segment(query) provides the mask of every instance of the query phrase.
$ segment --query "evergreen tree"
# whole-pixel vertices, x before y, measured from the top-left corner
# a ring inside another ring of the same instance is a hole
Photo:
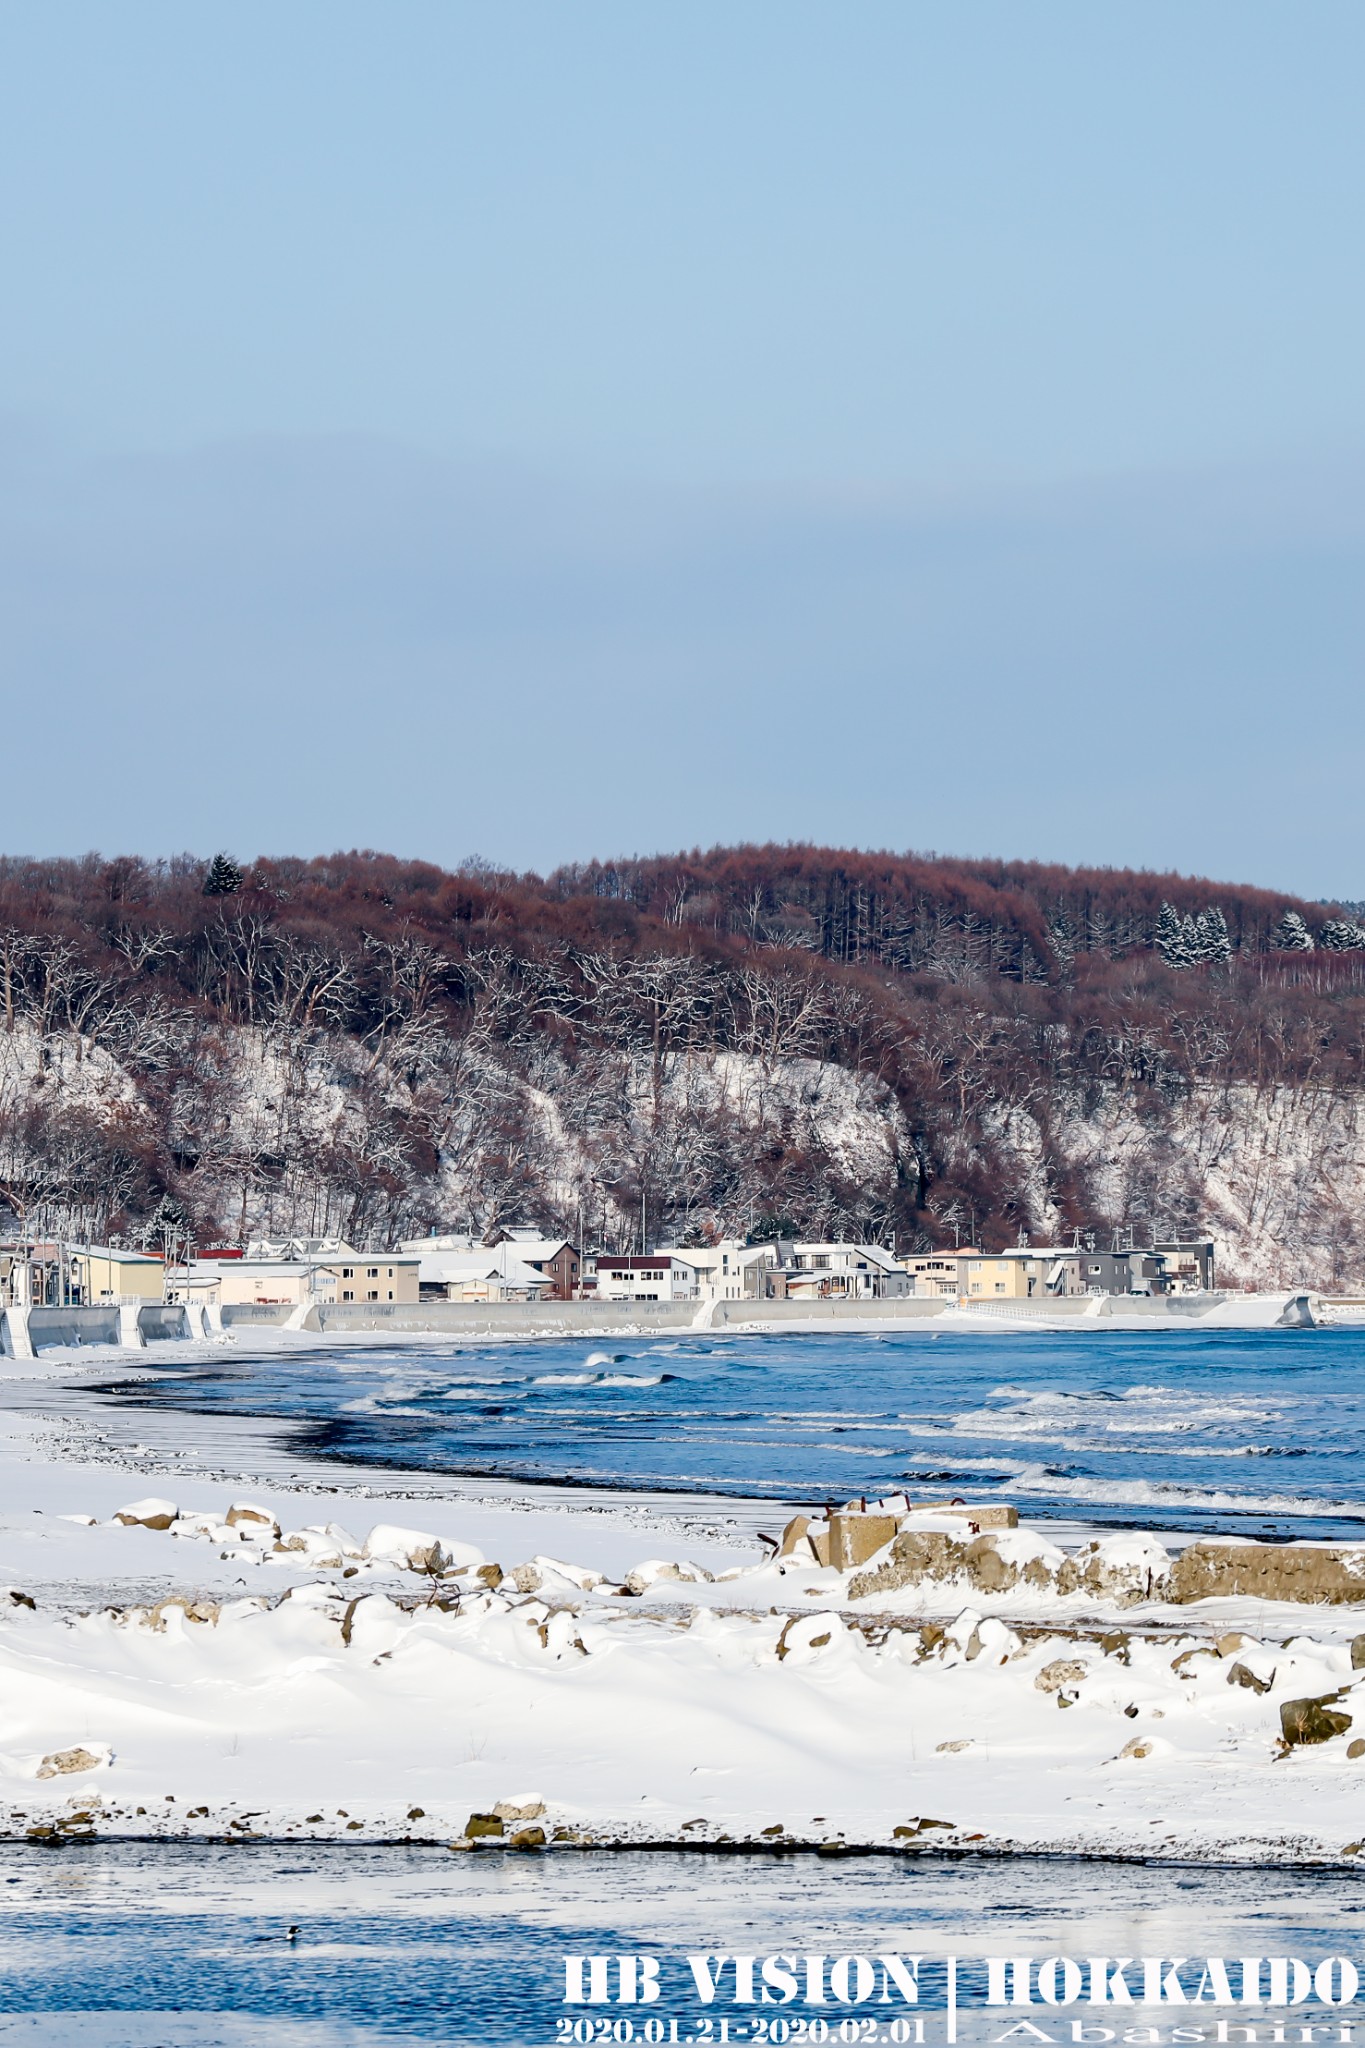
[[[1190,964],[1188,946],[1187,921],[1182,921],[1174,906],[1167,902],[1163,902],[1158,916],[1155,933],[1155,947],[1167,965],[1182,966]]]
[[[1314,939],[1301,914],[1291,909],[1285,912],[1279,924],[1272,933],[1270,942],[1273,947],[1280,950],[1303,951],[1314,951]]]
[[[239,891],[242,885],[242,871],[229,855],[219,851],[209,865],[203,887],[203,895],[208,896],[225,896]]]
[[[1319,931],[1319,943],[1323,948],[1336,952],[1345,952],[1365,947],[1365,931],[1357,924],[1349,920],[1333,919],[1327,921]]]
[[[157,1207],[141,1230],[141,1247],[146,1250],[159,1250],[168,1261],[176,1259],[188,1244],[191,1232],[191,1218],[184,1205],[169,1193],[163,1193]]]
[[[1231,958],[1233,950],[1224,914],[1218,906],[1211,906],[1200,918],[1202,951],[1200,958],[1216,961],[1223,961]]]

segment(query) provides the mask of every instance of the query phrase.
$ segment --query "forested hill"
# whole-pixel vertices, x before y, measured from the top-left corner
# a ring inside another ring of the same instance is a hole
[[[1329,1281],[1356,1271],[1365,1169],[1360,1113],[1365,1014],[1365,936],[1350,908],[1174,876],[785,847],[744,847],[512,875],[473,860],[454,872],[362,852],[314,860],[0,861],[0,1199],[26,1228],[133,1237],[183,1224],[205,1240],[287,1230],[340,1231],[360,1241],[525,1218],[621,1244],[644,1202],[658,1237],[766,1228],[895,1236],[901,1247],[1126,1224],[1213,1228],[1247,1275]]]

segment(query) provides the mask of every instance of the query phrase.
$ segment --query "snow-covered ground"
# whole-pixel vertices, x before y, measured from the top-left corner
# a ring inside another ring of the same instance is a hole
[[[1232,1597],[1172,1609],[1143,1595],[1161,1546],[1138,1535],[1106,1539],[1074,1591],[1056,1566],[1092,1536],[1079,1528],[1005,1532],[1001,1555],[1037,1569],[992,1593],[961,1577],[859,1589],[886,1554],[851,1574],[768,1555],[756,1532],[781,1526],[774,1504],[591,1493],[358,1471],[299,1458],[285,1434],[229,1419],[119,1412],[81,1385],[91,1366],[7,1367],[0,1469],[0,1627],[0,1811],[5,1829],[461,1841],[472,1815],[547,1843],[720,1841],[1104,1850],[1308,1859],[1357,1853],[1365,1828],[1365,1759],[1348,1753],[1365,1728],[1365,1674],[1351,1663],[1360,1609],[1292,1606]],[[1350,1720],[1320,1744],[1284,1749],[1280,1707],[1305,1697]]]

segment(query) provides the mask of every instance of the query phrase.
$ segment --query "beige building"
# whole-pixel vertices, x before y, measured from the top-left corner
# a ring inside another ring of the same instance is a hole
[[[957,1300],[960,1292],[959,1258],[980,1257],[973,1248],[965,1248],[961,1253],[946,1251],[913,1256],[902,1261],[911,1278],[913,1291],[916,1296]]]
[[[970,1252],[956,1256],[959,1297],[964,1300],[1017,1300],[1085,1291],[1079,1283],[1079,1255],[1069,1250],[1044,1247],[1017,1247],[993,1254]]]
[[[71,1303],[96,1306],[131,1299],[160,1303],[164,1300],[166,1268],[163,1257],[148,1252],[101,1246],[82,1246],[71,1249],[67,1259]]]
[[[243,1257],[196,1261],[189,1273],[187,1291],[192,1298],[220,1306],[248,1304],[300,1306],[314,1304],[416,1304],[419,1299],[419,1256],[402,1252],[358,1252],[337,1239],[308,1239],[253,1243]]]
[[[257,1241],[248,1246],[247,1259],[262,1261],[278,1259],[301,1264],[318,1274],[320,1286],[324,1285],[322,1275],[331,1275],[337,1286],[333,1298],[339,1303],[415,1304],[420,1298],[419,1275],[421,1256],[413,1251],[358,1252],[341,1240],[328,1238],[306,1238],[281,1241]]]

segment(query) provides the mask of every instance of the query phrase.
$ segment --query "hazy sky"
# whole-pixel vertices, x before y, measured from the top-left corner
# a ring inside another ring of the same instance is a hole
[[[757,836],[1147,865],[1365,899],[1357,788],[1365,740],[1364,9],[1357,0],[1155,2],[641,1],[243,0],[216,10],[161,0],[0,7],[0,635],[8,763],[0,840],[9,851],[315,851],[365,844],[449,862],[475,849],[515,865]]]

